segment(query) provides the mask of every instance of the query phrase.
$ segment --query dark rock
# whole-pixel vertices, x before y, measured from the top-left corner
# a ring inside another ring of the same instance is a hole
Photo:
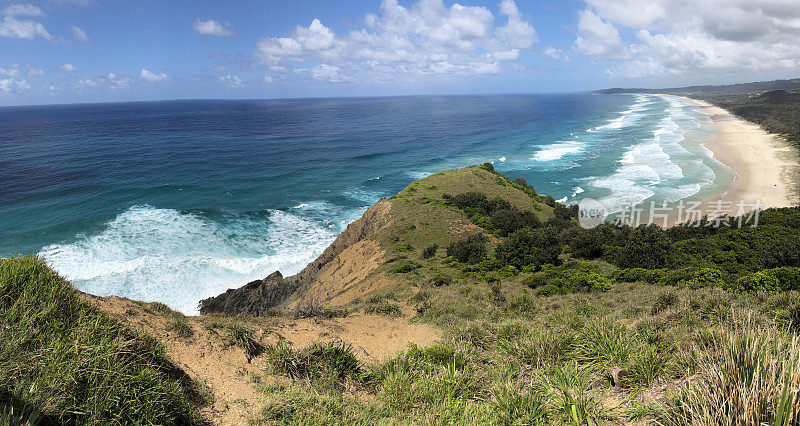
[[[239,313],[257,316],[266,316],[269,310],[281,304],[297,289],[297,279],[284,279],[281,273],[277,271],[262,280],[253,281],[237,289],[229,289],[223,294],[200,301],[200,314],[206,314],[215,312],[224,313]]]

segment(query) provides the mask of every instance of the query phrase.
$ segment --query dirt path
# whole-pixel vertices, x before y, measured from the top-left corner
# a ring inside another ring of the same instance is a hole
[[[279,317],[273,318],[232,317],[223,316],[183,317],[182,321],[191,328],[191,336],[183,337],[171,326],[175,321],[175,315],[154,304],[147,304],[113,296],[103,298],[86,295],[85,298],[110,315],[135,329],[148,333],[161,341],[171,359],[197,382],[209,390],[214,401],[204,409],[204,416],[214,424],[225,425],[246,424],[264,408],[264,397],[258,389],[259,383],[286,379],[267,375],[268,371],[264,357],[256,357],[249,362],[242,348],[225,345],[223,324],[236,323],[253,330],[256,339],[263,345],[272,345],[283,339],[297,348],[317,342],[335,341],[352,345],[357,356],[364,362],[377,362],[395,355],[412,342],[422,346],[429,346],[441,338],[439,331],[431,326],[408,322],[409,312],[403,317],[355,314],[342,318],[323,319],[313,318],[296,319]]]

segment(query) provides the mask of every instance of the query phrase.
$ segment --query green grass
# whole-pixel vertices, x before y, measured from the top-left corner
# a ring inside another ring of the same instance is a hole
[[[228,323],[223,325],[224,333],[224,341],[226,345],[237,347],[243,349],[249,363],[253,358],[263,353],[265,349],[255,338],[253,330],[235,322],[233,323]]]
[[[429,347],[412,346],[397,356],[379,363],[360,363],[347,348],[318,346],[295,348],[283,345],[266,350],[274,371],[293,380],[293,384],[265,392],[268,398],[285,398],[271,403],[259,419],[287,424],[333,423],[338,424],[566,424],[597,425],[640,421],[665,424],[797,424],[800,364],[797,336],[790,326],[800,299],[798,292],[775,294],[733,294],[717,288],[660,287],[638,283],[619,283],[607,293],[584,293],[537,297],[526,286],[514,280],[503,285],[504,300],[498,301],[489,283],[456,282],[450,285],[425,287],[424,295],[413,299],[421,308],[416,320],[439,324],[446,331],[443,343]],[[610,366],[618,366],[629,371],[628,387],[614,391],[621,407],[609,407],[604,401],[613,386],[607,372]],[[729,407],[721,414],[717,407]],[[366,303],[377,303],[376,296]]]
[[[186,375],[169,361],[161,346],[151,337],[137,333],[123,326],[80,298],[72,287],[36,257],[0,259],[0,423],[46,422],[76,424],[191,424],[200,422],[196,407],[203,400]]]
[[[166,329],[169,332],[175,333],[178,337],[186,339],[192,337],[194,334],[193,328],[189,325],[187,320],[183,317],[175,317],[167,324]]]

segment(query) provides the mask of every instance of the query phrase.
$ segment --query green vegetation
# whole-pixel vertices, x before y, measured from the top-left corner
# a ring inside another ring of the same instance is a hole
[[[447,256],[452,258],[462,263],[478,263],[485,259],[487,252],[486,245],[487,237],[481,234],[473,234],[456,241],[453,241],[447,248]]]
[[[409,423],[448,424],[606,424],[641,420],[671,424],[738,424],[744,419],[772,424],[795,424],[800,408],[798,394],[800,375],[796,334],[787,328],[800,301],[798,292],[767,294],[731,293],[719,288],[693,288],[623,283],[606,292],[558,294],[537,298],[526,285],[504,284],[499,299],[490,285],[455,282],[448,286],[423,288],[425,296],[416,298],[419,320],[441,325],[447,332],[443,343],[429,347],[411,346],[396,357],[377,363],[358,362],[348,347],[332,344],[296,349],[281,344],[267,351],[273,371],[292,378],[293,384],[263,388],[266,397],[280,402],[270,403],[259,418],[286,424],[305,424],[329,421],[335,424]],[[613,365],[629,371],[628,386],[616,392],[619,407],[605,401],[612,387],[607,371]],[[555,269],[607,274],[608,264],[567,263]]]
[[[37,258],[0,259],[0,424],[64,423],[69,424],[183,424],[200,423],[196,406],[203,401],[187,376],[169,361],[160,345],[151,337],[139,334],[123,326],[80,298],[74,289]]]
[[[349,307],[371,314],[398,316],[414,308],[412,320],[441,327],[444,339],[432,347],[409,346],[404,352],[381,362],[359,361],[352,347],[339,343],[319,343],[300,349],[281,343],[261,348],[252,330],[229,319],[212,317],[204,323],[221,333],[228,345],[243,349],[249,358],[260,356],[280,379],[258,382],[267,402],[257,421],[284,424],[612,424],[639,421],[662,424],[798,424],[800,420],[800,359],[797,334],[800,324],[800,208],[772,209],[762,213],[758,227],[617,227],[605,225],[588,230],[577,227],[574,210],[538,194],[522,179],[511,180],[486,165],[442,172],[412,184],[390,200],[389,216],[373,237],[390,259],[370,272],[391,284]],[[75,383],[100,383],[60,379],[71,370],[85,373],[86,363],[52,372],[48,363],[30,363],[34,356],[53,357],[52,365],[77,362],[69,351],[109,331],[87,333],[81,327],[99,327],[109,320],[61,323],[56,301],[73,300],[80,312],[100,313],[79,301],[70,287],[48,272],[62,286],[21,284],[26,270],[8,269],[2,294],[31,286],[29,299],[0,297],[2,350],[3,379],[1,396],[17,412],[54,414],[73,423],[106,421],[108,407],[80,402],[86,394],[71,390]],[[139,368],[154,376],[145,391],[160,395],[153,402],[174,408],[145,410],[148,416],[134,419],[143,423],[192,422],[191,390],[160,367],[166,359],[138,355],[123,368]],[[183,317],[152,303],[147,308],[168,318],[168,331],[186,337],[192,330]],[[325,316],[332,311],[313,301],[298,308],[296,316]],[[14,309],[19,303],[46,319],[25,323]],[[127,396],[144,390],[138,383],[119,389],[115,381],[105,390]],[[57,335],[57,340],[6,343],[24,329],[28,339]],[[628,372],[625,386],[613,388],[612,366]],[[87,397],[95,404],[121,404],[125,399]],[[128,337],[124,344],[132,342],[155,351],[146,337]],[[54,286],[69,295],[47,296]],[[39,261],[23,260],[38,268],[45,268]],[[55,328],[33,333],[42,324]],[[125,409],[115,409],[114,415],[127,416]],[[11,408],[5,408],[0,415],[10,418]],[[10,348],[26,348],[22,356]],[[101,347],[114,339],[101,339]]]
[[[259,355],[264,352],[265,348],[257,342],[254,336],[253,330],[250,329],[237,323],[230,323],[223,326],[225,333],[224,340],[226,345],[238,347],[244,350],[247,357],[248,362],[254,357]]]
[[[509,180],[486,165],[439,173],[409,186],[393,200],[392,211],[398,223],[382,237],[399,256],[383,270],[392,273],[407,260],[399,247],[446,247],[446,258],[436,257],[436,250],[421,250],[393,292],[417,309],[413,320],[441,326],[446,336],[441,344],[425,349],[412,345],[405,352],[384,362],[328,369],[319,383],[295,373],[292,385],[265,388],[266,397],[287,399],[287,404],[269,404],[261,419],[292,424],[308,423],[545,424],[606,424],[641,421],[665,424],[797,424],[799,409],[796,333],[800,326],[800,260],[796,256],[800,242],[800,208],[773,209],[762,213],[758,227],[617,227],[605,225],[587,231],[576,226],[575,211],[536,194],[522,179]],[[627,386],[614,391],[614,404],[608,399],[613,385],[609,367],[619,367],[628,373]],[[290,350],[305,365],[332,365],[327,355],[309,356],[303,348]],[[364,311],[376,313],[399,306],[382,298],[371,298]],[[275,371],[288,371],[278,362]],[[726,392],[736,393],[725,403]],[[716,418],[719,407],[728,407]]]

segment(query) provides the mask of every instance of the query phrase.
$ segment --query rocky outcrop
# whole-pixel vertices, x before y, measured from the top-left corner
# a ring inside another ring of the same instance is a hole
[[[238,313],[260,316],[265,316],[273,308],[284,309],[291,306],[296,306],[309,298],[314,298],[317,302],[325,304],[335,296],[363,280],[381,264],[384,253],[381,249],[377,236],[378,232],[390,223],[391,202],[383,199],[368,209],[361,218],[350,224],[320,256],[297,274],[285,278],[277,271],[262,280],[256,280],[236,289],[229,289],[225,293],[200,301],[200,313],[205,314],[216,312],[233,314]]]
[[[276,271],[262,280],[253,281],[237,289],[229,289],[224,293],[217,296],[202,300],[200,304],[201,315],[215,312],[226,313],[239,313],[257,316],[265,316],[273,308],[278,306],[284,301],[296,290],[297,286],[294,281],[285,279],[280,272]]]

